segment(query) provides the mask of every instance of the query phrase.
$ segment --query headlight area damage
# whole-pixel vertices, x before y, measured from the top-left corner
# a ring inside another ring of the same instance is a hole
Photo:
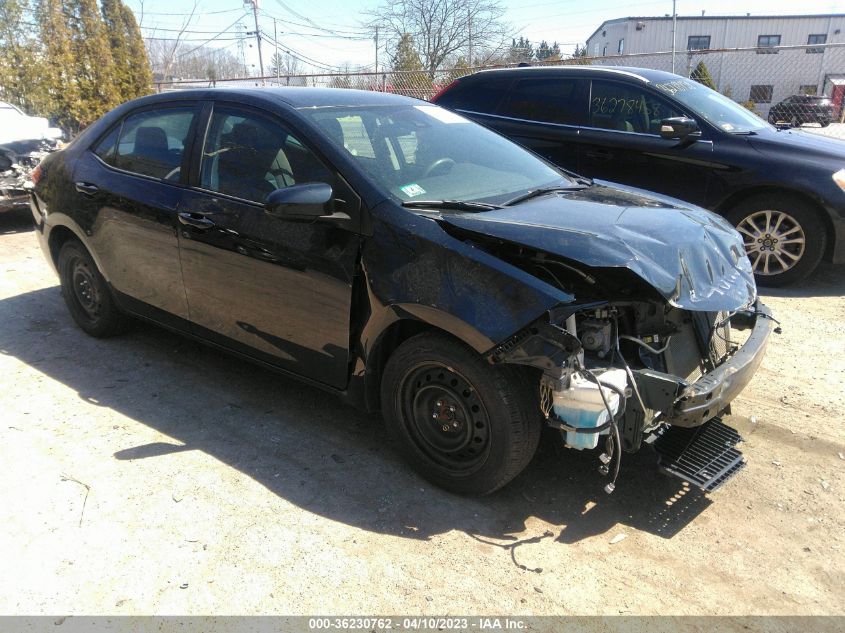
[[[603,445],[599,470],[612,478],[604,490],[613,492],[623,451],[632,453],[648,443],[659,453],[661,468],[710,493],[745,465],[743,455],[734,447],[742,438],[719,418],[728,411],[730,403],[751,379],[762,360],[773,321],[769,310],[757,300],[753,282],[731,284],[714,293],[681,260],[677,282],[661,291],[627,267],[598,268],[518,245],[475,235],[472,243],[576,297],[575,301],[555,307],[533,323],[496,345],[488,354],[490,362],[526,365],[542,370],[539,404],[548,424],[563,433],[566,446],[578,450]],[[689,288],[709,297],[700,307],[690,300]]]

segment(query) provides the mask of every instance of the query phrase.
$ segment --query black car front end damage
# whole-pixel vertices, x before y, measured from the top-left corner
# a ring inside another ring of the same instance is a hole
[[[572,301],[561,303],[488,351],[490,362],[526,365],[541,370],[540,405],[547,424],[562,431],[568,448],[594,448],[604,439],[601,471],[616,474],[622,451],[633,452],[650,443],[662,456],[664,469],[710,491],[739,469],[744,461],[732,442],[712,439],[737,435],[720,421],[762,362],[773,321],[769,310],[759,301],[748,261],[742,254],[740,238],[721,219],[696,208],[677,208],[651,197],[646,205],[638,192],[598,186],[562,199],[585,198],[615,209],[613,223],[595,219],[598,215],[572,204],[552,221],[541,200],[518,211],[500,211],[443,219],[443,227],[454,237],[495,256],[574,297]]]
[[[564,432],[567,446],[580,449],[579,442],[570,442],[571,434],[596,433],[606,437],[602,471],[609,474],[608,462],[619,461],[620,451],[635,452],[648,442],[661,453],[669,437],[683,437],[683,450],[677,450],[677,441],[672,444],[673,454],[665,456],[664,468],[674,474],[683,474],[676,466],[679,461],[696,461],[689,476],[683,477],[708,491],[725,482],[725,470],[738,471],[743,459],[732,443],[710,441],[711,425],[722,427],[721,416],[730,410],[730,404],[752,378],[763,358],[773,323],[769,309],[758,301],[734,313],[693,312],[665,306],[656,301],[594,304],[573,311],[571,306],[560,306],[494,348],[489,354],[490,361],[528,365],[542,370],[540,404],[548,425]],[[573,426],[554,406],[557,394],[563,393],[578,375],[616,391],[614,385],[605,383],[602,377],[612,370],[624,371],[626,385],[619,395],[620,406],[608,415],[603,424],[586,428]],[[723,465],[727,452],[736,456]],[[612,492],[615,481],[607,488]]]

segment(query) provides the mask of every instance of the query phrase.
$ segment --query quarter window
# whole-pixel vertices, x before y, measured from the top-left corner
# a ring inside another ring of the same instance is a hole
[[[826,34],[810,34],[808,37],[808,44],[826,44]],[[820,54],[824,52],[824,48],[807,48],[805,53],[812,54]]]
[[[778,52],[773,47],[780,46],[781,40],[781,35],[759,35],[757,46],[758,47],[757,54],[772,54]]]
[[[755,103],[769,103],[772,101],[773,89],[773,85],[751,85],[749,99]]]
[[[687,50],[705,50],[710,48],[711,36],[707,35],[693,35],[688,37],[688,43]]]
[[[194,116],[194,108],[180,108],[146,111],[131,115],[124,120],[114,162],[115,167],[138,174],[179,182],[185,146]]]
[[[114,157],[118,136],[121,128],[120,124],[116,124],[109,132],[106,136],[102,138],[98,144],[93,149],[94,153],[102,160],[108,164],[114,165]]]
[[[499,110],[499,114],[515,118],[561,124],[580,124],[584,118],[581,114],[583,106],[579,104],[577,87],[578,79],[551,79],[525,79],[517,82],[507,100]]]
[[[269,194],[277,189],[308,182],[333,182],[332,173],[322,162],[281,124],[259,115],[225,108],[214,108],[203,152],[200,179],[200,186],[204,189],[260,203],[264,202]],[[342,130],[338,129],[336,133],[342,137]]]
[[[661,119],[682,116],[682,113],[662,99],[637,87],[596,79],[592,84],[590,107],[590,123],[592,127],[629,132],[651,134],[659,134]]]

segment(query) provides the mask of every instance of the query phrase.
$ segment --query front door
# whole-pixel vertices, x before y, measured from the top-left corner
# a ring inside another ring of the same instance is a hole
[[[360,236],[347,228],[328,223],[292,221],[266,213],[263,204],[268,194],[277,189],[308,182],[328,182],[351,210],[352,190],[278,119],[256,110],[217,104],[208,123],[197,184],[184,198],[179,208],[181,261],[191,321],[203,334],[224,345],[252,355],[287,370],[337,388],[345,387],[348,371],[350,316],[353,278],[360,246]]]
[[[705,138],[686,142],[664,139],[659,135],[661,119],[686,115],[676,106],[642,86],[608,79],[593,79],[589,107],[589,120],[579,135],[579,167],[583,175],[630,185],[672,196],[692,203],[701,204],[705,203],[710,173],[713,168],[713,142]]]

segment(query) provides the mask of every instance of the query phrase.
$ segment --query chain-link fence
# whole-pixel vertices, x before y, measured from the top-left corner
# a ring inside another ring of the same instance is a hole
[[[681,51],[599,57],[582,57],[538,63],[532,65],[603,65],[663,70],[696,79],[738,102],[762,118],[774,124],[797,127],[834,136],[845,137],[845,44],[827,44],[734,49]],[[455,68],[433,71],[393,71],[378,73],[336,73],[242,78],[212,81],[186,79],[156,83],[158,91],[215,86],[222,87],[276,87],[283,86],[347,88],[387,92],[428,100],[459,77],[489,68],[502,68],[518,64],[470,68]]]

